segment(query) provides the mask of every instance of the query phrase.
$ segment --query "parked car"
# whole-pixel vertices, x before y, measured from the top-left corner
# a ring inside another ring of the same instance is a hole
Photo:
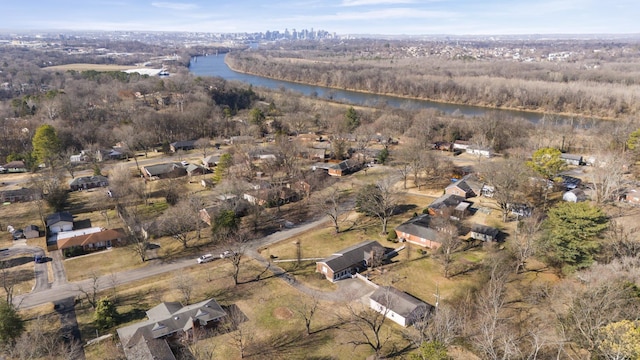
[[[227,250],[225,251],[220,254],[220,258],[227,258],[232,256],[236,254],[235,253],[231,251]]]
[[[214,256],[211,254],[207,254],[200,256],[196,261],[200,264],[212,261],[214,260]]]
[[[45,257],[44,257],[40,255],[35,255],[34,258],[34,262],[37,263],[44,263],[46,261]]]

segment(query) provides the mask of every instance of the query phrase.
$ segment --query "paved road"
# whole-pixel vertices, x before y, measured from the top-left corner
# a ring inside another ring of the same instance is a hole
[[[186,267],[196,265],[196,259],[189,258],[167,262],[159,260],[152,260],[147,266],[110,275],[100,276],[97,281],[98,290],[105,290],[113,287],[169,272],[174,272]],[[82,295],[81,289],[90,290],[93,285],[93,279],[88,279],[76,282],[61,281],[57,278],[50,288],[40,291],[19,295],[14,298],[14,303],[22,309],[26,309],[53,302],[61,301],[67,298]],[[246,254],[255,258],[259,261],[263,261],[266,267],[267,261],[259,255],[257,249],[293,237],[318,226],[324,225],[327,221],[326,216],[317,220],[306,223],[293,228],[281,231],[251,242]],[[272,271],[278,276],[283,278],[292,285],[296,282],[288,281],[289,274],[284,274],[284,270],[272,264]],[[318,295],[323,293],[305,287],[297,282],[295,287],[306,293]],[[341,295],[336,295],[334,299],[345,298]],[[57,258],[54,264],[62,262]],[[363,289],[355,293],[362,293]]]
[[[31,247],[26,245],[26,240],[22,240],[14,241],[13,246],[9,248],[0,250],[0,261],[12,257],[22,255],[26,255],[28,261],[34,264],[35,282],[34,288],[32,289],[32,293],[40,292],[49,289],[47,269],[47,263],[35,263],[33,260],[36,255],[45,256],[44,250],[38,247]]]

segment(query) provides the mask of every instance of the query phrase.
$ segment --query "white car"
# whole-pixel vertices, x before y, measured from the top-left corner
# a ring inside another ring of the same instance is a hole
[[[231,251],[227,250],[225,251],[220,254],[220,258],[228,258],[234,255],[235,254]]]
[[[212,261],[214,260],[214,256],[211,254],[207,254],[200,256],[196,261],[200,264]]]

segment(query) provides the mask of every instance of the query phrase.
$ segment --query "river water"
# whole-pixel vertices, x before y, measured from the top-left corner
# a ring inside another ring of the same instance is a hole
[[[398,108],[413,109],[431,108],[449,114],[461,114],[467,116],[481,116],[492,113],[498,112],[512,118],[523,118],[535,123],[543,121],[548,121],[558,124],[571,124],[577,127],[588,127],[598,120],[556,115],[548,116],[539,113],[499,109],[493,109],[475,106],[471,106],[441,103],[425,100],[408,99],[392,96],[364,93],[296,83],[236,72],[230,69],[224,61],[224,54],[219,55],[199,56],[191,59],[190,70],[195,76],[209,76],[220,77],[228,80],[244,82],[256,87],[263,87],[271,89],[284,89],[302,94],[306,96],[313,96],[355,105],[370,106],[385,105]]]

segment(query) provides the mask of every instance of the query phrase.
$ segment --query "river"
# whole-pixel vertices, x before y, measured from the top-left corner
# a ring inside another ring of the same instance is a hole
[[[459,114],[467,116],[481,116],[494,112],[499,112],[513,118],[523,118],[535,123],[549,120],[556,124],[572,124],[577,127],[588,127],[598,120],[558,115],[546,116],[540,113],[500,109],[494,109],[476,106],[472,106],[442,103],[425,100],[409,99],[391,96],[357,92],[271,79],[259,76],[236,72],[230,69],[224,61],[224,54],[219,55],[199,56],[191,59],[189,70],[196,76],[211,76],[220,77],[228,80],[244,82],[256,87],[263,87],[271,89],[284,89],[305,95],[357,105],[368,106],[375,106],[383,104],[393,107],[407,109],[415,109],[432,108],[447,114]]]

